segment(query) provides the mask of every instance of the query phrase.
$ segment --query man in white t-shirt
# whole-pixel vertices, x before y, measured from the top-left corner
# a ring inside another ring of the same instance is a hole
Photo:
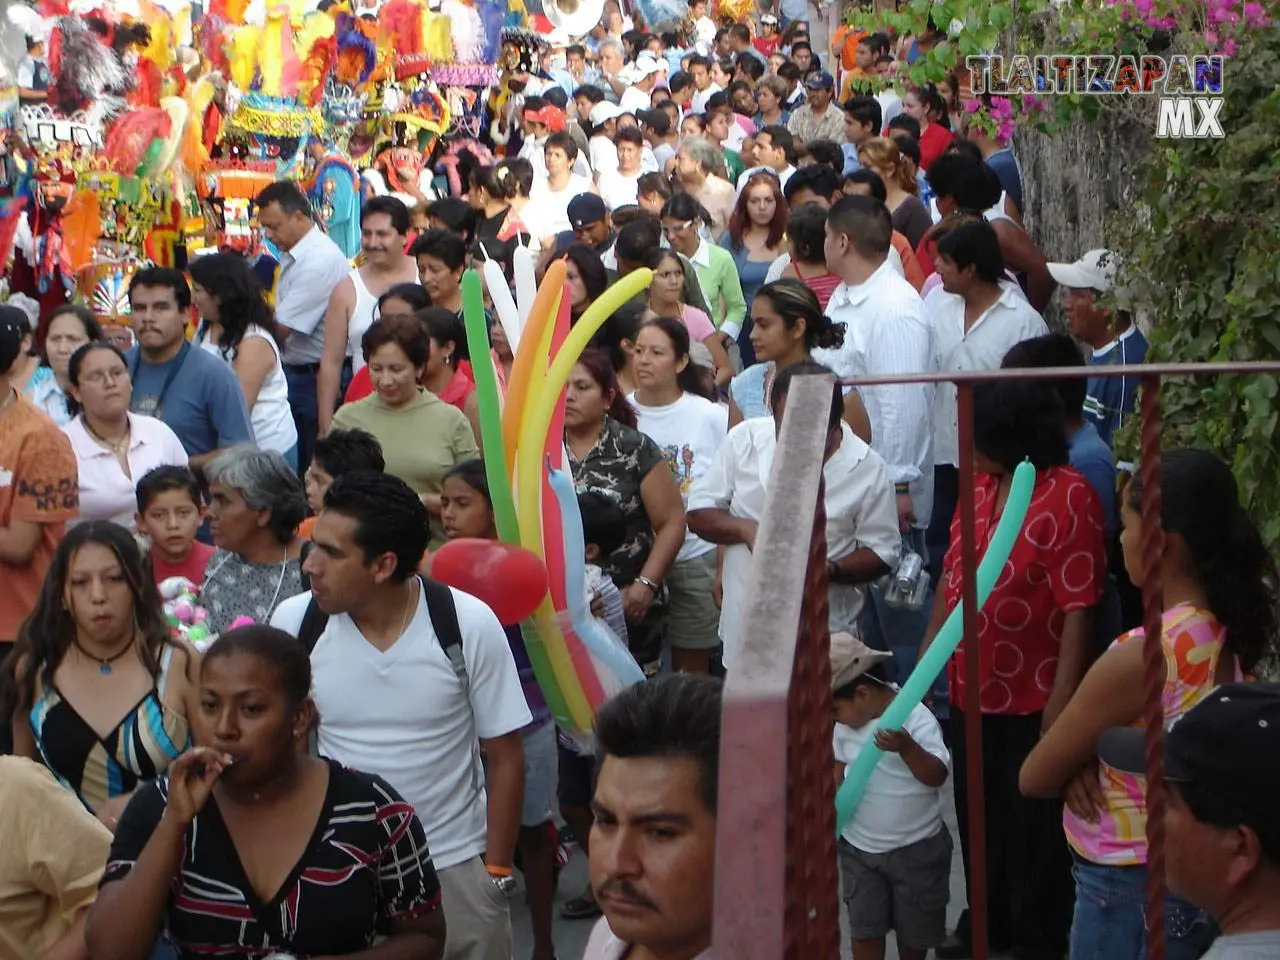
[[[643,140],[639,129],[631,126],[618,131],[614,141],[619,164],[613,171],[603,171],[599,176],[598,189],[608,208],[613,211],[620,207],[637,204],[638,198],[638,181],[643,172],[642,162]]]
[[[663,68],[656,59],[648,55],[640,55],[633,64],[623,70],[628,86],[621,95],[619,105],[622,112],[635,115],[639,111],[649,109],[652,104],[651,92]]]
[[[446,960],[511,960],[512,940],[507,895],[513,885],[512,862],[522,808],[524,769],[521,730],[532,721],[507,639],[498,618],[478,598],[450,589],[457,629],[448,630],[447,603],[428,605],[426,585],[415,574],[429,537],[426,507],[404,482],[389,474],[359,471],[339,477],[329,488],[311,538],[315,546],[303,565],[313,589],[280,605],[270,623],[312,646],[313,695],[320,717],[318,752],[353,768],[384,777],[414,806],[424,827],[442,887],[447,923]],[[315,611],[329,617],[315,637]]]
[[[628,687],[602,706],[594,719],[600,764],[592,804],[595,821],[591,831],[589,863],[591,885],[604,915],[593,930],[582,960],[613,960],[659,956],[669,960],[710,960],[714,895],[716,818],[723,683],[705,675],[677,673]]]
[[[695,90],[687,114],[701,114],[705,112],[708,98],[719,92],[723,89],[711,80],[711,72],[712,62],[706,56],[698,55],[690,59],[689,70],[694,82]]]
[[[707,541],[725,546],[720,630],[725,670],[735,669],[742,646],[739,619],[745,602],[756,534],[761,521],[787,395],[793,376],[831,372],[816,364],[798,364],[778,372],[771,390],[773,419],[761,417],[742,421],[730,430],[709,470],[695,481],[688,494],[687,519],[689,531]],[[866,585],[887,573],[897,561],[901,542],[893,489],[886,463],[843,422],[843,396],[838,387],[834,389],[823,472],[827,527],[830,629],[854,632],[862,609]]]

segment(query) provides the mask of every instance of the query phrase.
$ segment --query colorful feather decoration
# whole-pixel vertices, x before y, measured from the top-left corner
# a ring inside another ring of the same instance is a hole
[[[379,20],[383,34],[391,38],[395,53],[400,56],[412,56],[421,53],[424,48],[423,23],[423,6],[415,0],[391,0],[380,9]]]
[[[62,216],[61,227],[68,261],[77,267],[88,262],[101,235],[101,210],[97,193],[89,189],[80,189],[72,196]]]
[[[121,97],[108,95],[107,91],[127,89],[131,77],[121,61],[99,35],[92,31],[79,19],[65,16],[58,22],[61,35],[61,58],[55,88],[57,107],[65,113],[72,114],[91,107],[99,117],[106,118],[119,111],[125,105]]]
[[[122,116],[112,125],[103,148],[103,154],[114,170],[121,174],[133,176],[138,174],[155,140],[164,141],[172,131],[172,120],[169,113],[157,107],[130,111]]]
[[[341,14],[338,19],[336,32],[338,49],[338,59],[336,67],[336,77],[340,82],[353,87],[357,86],[368,78],[376,65],[377,55],[376,41],[366,33],[358,19],[348,14]]]

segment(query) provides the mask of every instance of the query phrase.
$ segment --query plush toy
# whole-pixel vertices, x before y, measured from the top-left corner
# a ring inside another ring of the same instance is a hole
[[[166,617],[174,633],[191,643],[201,653],[208,649],[214,639],[207,622],[208,612],[199,605],[199,589],[190,581],[182,577],[170,577],[158,584]]]

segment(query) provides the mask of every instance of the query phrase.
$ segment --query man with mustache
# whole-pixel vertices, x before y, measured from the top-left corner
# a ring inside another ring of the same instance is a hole
[[[592,886],[604,915],[593,931],[582,960],[711,960],[713,893],[722,682],[711,677],[684,673],[667,676],[626,688],[601,708],[594,723],[601,761],[592,806],[595,819],[590,838],[589,868]]]
[[[161,419],[178,437],[190,458],[190,468],[198,474],[221,449],[254,441],[250,416],[238,378],[226,361],[207,351],[193,348],[185,334],[191,315],[191,291],[184,273],[169,267],[146,267],[132,277],[128,292],[136,346],[125,353],[132,390],[130,412]]]

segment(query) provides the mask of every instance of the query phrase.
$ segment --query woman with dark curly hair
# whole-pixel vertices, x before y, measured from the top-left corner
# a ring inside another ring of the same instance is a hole
[[[1161,522],[1166,546],[1162,561],[1161,586],[1163,606],[1161,641],[1165,670],[1162,699],[1166,724],[1174,722],[1222,683],[1242,681],[1275,652],[1277,637],[1277,568],[1254,521],[1243,508],[1230,467],[1206,451],[1174,450],[1161,455]],[[1111,768],[1097,759],[1099,741],[1111,727],[1144,728],[1143,628],[1124,633],[1092,666],[1057,723],[1049,729],[1023,765],[1019,782],[1026,795],[1051,797],[1065,794],[1067,806],[1063,818],[1067,839],[1076,856],[1076,900],[1070,957],[1106,956],[1134,960],[1142,956],[1145,938],[1146,840],[1146,786],[1144,777]],[[1134,584],[1141,586],[1147,573],[1142,558],[1141,482],[1136,478],[1125,488],[1121,509],[1124,564]],[[1175,897],[1166,904],[1166,956],[1176,960],[1197,957],[1199,911]]]
[[[1026,460],[1037,470],[1030,506],[1005,567],[979,618],[980,689],[969,694],[964,674],[969,642],[959,644],[948,665],[955,797],[967,874],[970,850],[967,822],[965,718],[976,699],[981,712],[985,793],[988,805],[986,851],[991,950],[1059,957],[1066,951],[1071,909],[1070,862],[1061,829],[1062,802],[1022,797],[1018,790],[1018,770],[1042,736],[1054,726],[1083,677],[1092,638],[1094,611],[1107,580],[1104,523],[1100,501],[1084,476],[1069,466],[1062,404],[1050,382],[1018,380],[979,384],[974,390],[975,506],[978,555],[985,550],[1005,508],[1016,467]],[[960,604],[964,571],[956,515],[930,621],[920,648],[921,659],[951,611]],[[969,942],[967,915],[963,915],[955,936]]]
[[[754,352],[760,361],[733,378],[729,386],[730,401],[729,425],[733,426],[745,419],[768,416],[772,413],[769,400],[776,371],[812,361],[811,351],[815,349],[838,349],[844,342],[845,324],[833,322],[824,314],[815,292],[799,279],[784,279],[762,286],[753,303],[751,336]],[[845,398],[843,419],[860,438],[869,443],[871,439],[869,418],[857,390],[851,390]]]
[[[255,441],[260,448],[279,453],[296,468],[298,436],[288,399],[288,387],[281,359],[280,346],[282,339],[258,277],[244,258],[235,253],[216,253],[194,259],[188,269],[192,283],[192,301],[203,319],[195,338],[199,346],[225,360],[237,374],[250,412]]]
[[[189,744],[188,719],[198,712],[198,653],[183,641],[173,639],[160,599],[134,537],[122,527],[108,521],[90,521],[71,529],[58,545],[33,612],[20,629],[17,643],[0,670],[0,710],[14,718],[14,752],[41,761],[112,831],[136,787],[164,772]]]

